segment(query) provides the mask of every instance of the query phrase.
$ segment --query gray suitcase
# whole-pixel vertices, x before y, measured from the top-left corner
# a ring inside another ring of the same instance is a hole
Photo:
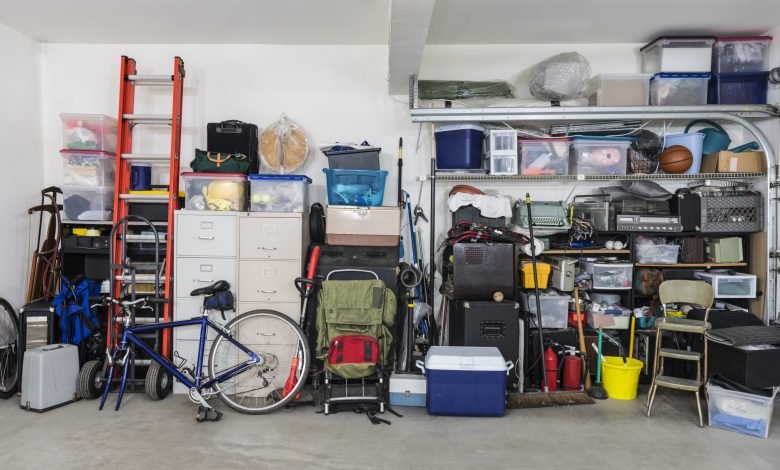
[[[26,350],[24,356],[22,375],[22,391],[20,404],[21,408],[31,411],[42,412],[76,401],[78,397],[76,390],[79,370],[78,348],[74,345],[64,344],[53,344]]]

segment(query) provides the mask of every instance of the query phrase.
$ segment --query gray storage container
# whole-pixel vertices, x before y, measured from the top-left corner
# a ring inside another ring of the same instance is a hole
[[[79,370],[78,348],[74,345],[64,344],[53,344],[35,348],[25,351],[22,374],[22,390],[20,407],[29,411],[43,412],[79,400],[76,390]]]

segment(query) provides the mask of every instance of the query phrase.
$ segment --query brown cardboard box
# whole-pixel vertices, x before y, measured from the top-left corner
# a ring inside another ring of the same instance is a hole
[[[766,172],[766,162],[764,153],[760,152],[752,151],[737,153],[726,151],[722,151],[711,155],[703,156],[700,173],[730,173],[737,172],[741,173],[754,172]]]

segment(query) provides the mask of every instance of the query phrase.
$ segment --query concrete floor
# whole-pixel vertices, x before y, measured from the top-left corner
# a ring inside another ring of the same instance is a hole
[[[196,406],[180,395],[153,403],[140,394],[127,396],[119,412],[97,410],[97,401],[83,401],[41,414],[21,411],[15,398],[0,402],[0,425],[4,430],[0,443],[0,469],[85,469],[136,468],[140,469],[261,468],[405,469],[430,468],[460,469],[551,468],[676,468],[697,469],[728,468],[777,469],[780,461],[780,405],[775,408],[773,429],[766,440],[708,427],[697,428],[694,395],[660,389],[652,419],[644,416],[644,392],[637,401],[625,402],[609,400],[592,405],[528,410],[512,410],[503,418],[461,418],[428,416],[423,408],[399,408],[403,419],[386,414],[392,425],[372,425],[365,416],[345,412],[325,417],[306,406],[265,416],[244,416],[218,405],[225,413],[221,422],[197,424],[193,419]]]

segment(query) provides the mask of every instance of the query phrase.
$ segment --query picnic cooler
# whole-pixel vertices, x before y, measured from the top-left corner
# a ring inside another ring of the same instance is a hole
[[[426,403],[429,414],[455,416],[503,416],[506,408],[506,382],[509,371],[513,368],[513,362],[504,360],[497,347],[472,347],[434,346],[429,349],[424,364],[419,360],[416,365],[422,369],[426,377],[427,388]]]
[[[400,210],[398,206],[374,207],[340,206],[334,206],[328,205],[326,209],[326,243],[330,245],[375,246],[397,246],[400,238]]]

